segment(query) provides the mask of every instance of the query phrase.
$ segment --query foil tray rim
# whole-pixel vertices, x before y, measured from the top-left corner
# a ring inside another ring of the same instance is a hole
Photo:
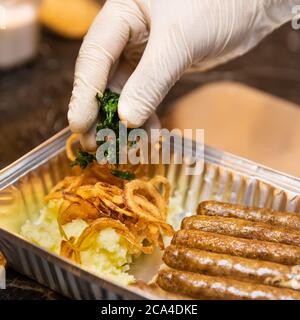
[[[217,165],[222,166],[230,170],[247,176],[251,178],[255,178],[287,190],[296,194],[300,194],[300,178],[279,171],[253,161],[207,145],[204,145],[204,160]],[[65,142],[67,138],[71,133],[69,128],[67,127],[62,130],[14,162],[0,170],[0,190],[8,186],[30,171],[48,160],[60,152],[65,149]],[[196,147],[195,143],[192,140],[187,149],[188,152],[192,155]],[[180,147],[175,144],[174,147],[175,152]]]

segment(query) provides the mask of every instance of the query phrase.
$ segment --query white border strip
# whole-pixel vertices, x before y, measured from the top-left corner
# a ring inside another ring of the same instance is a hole
[[[5,267],[0,265],[0,289],[2,290],[6,289],[6,274]]]

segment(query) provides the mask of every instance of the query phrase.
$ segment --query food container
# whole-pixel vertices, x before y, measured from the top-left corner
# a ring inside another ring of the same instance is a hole
[[[166,298],[150,291],[141,286],[123,286],[84,270],[79,266],[68,260],[47,251],[21,238],[17,233],[26,219],[36,219],[43,204],[43,197],[54,184],[71,172],[65,153],[65,142],[70,133],[65,129],[49,140],[0,172],[0,249],[4,254],[9,265],[17,271],[26,275],[44,285],[69,297],[79,299],[139,299]],[[194,212],[199,201],[213,199],[253,206],[272,208],[277,210],[300,211],[300,179],[295,178],[262,166],[258,164],[206,146],[205,151],[203,171],[199,176],[186,176],[183,165],[149,166],[149,175],[159,174],[163,173],[169,180],[173,189],[173,194],[182,207],[182,212],[179,216],[178,220]],[[161,254],[155,254],[146,257],[133,267],[132,271],[139,280],[149,281],[156,273],[161,262]],[[192,155],[194,146],[188,151]]]

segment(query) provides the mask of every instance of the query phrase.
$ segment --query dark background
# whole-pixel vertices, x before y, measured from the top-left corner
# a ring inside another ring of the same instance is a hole
[[[67,122],[66,116],[68,103],[72,88],[74,65],[81,41],[64,39],[43,30],[38,57],[34,61],[16,69],[0,73],[0,169],[12,162],[66,126]],[[227,64],[205,73],[185,75],[173,88],[158,111],[162,114],[167,110],[170,103],[175,99],[196,87],[215,81],[228,80],[241,82],[294,102],[300,104],[300,31],[292,30],[291,25],[287,24],[268,37],[257,47],[246,55]],[[7,273],[7,290],[0,290],[0,299],[50,299],[61,298],[57,295],[9,269]]]

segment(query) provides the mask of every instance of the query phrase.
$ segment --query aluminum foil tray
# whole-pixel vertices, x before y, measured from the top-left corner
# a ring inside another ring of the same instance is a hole
[[[70,166],[65,154],[65,142],[70,133],[65,129],[14,163],[0,171],[0,249],[4,254],[10,266],[19,272],[68,297],[78,299],[142,299],[167,298],[147,290],[144,286],[124,286],[93,274],[68,260],[47,251],[25,240],[18,235],[21,225],[28,219],[36,220],[39,215],[39,211],[43,204],[43,198],[53,185],[70,173]],[[149,166],[148,174],[151,176],[157,173],[165,175],[169,180],[173,189],[173,196],[177,197],[183,211],[178,216],[178,223],[185,216],[193,213],[198,203],[203,200],[212,199],[254,206],[300,212],[300,179],[289,176],[252,162],[212,148],[205,145],[204,167],[201,175],[195,176],[187,176],[182,165]],[[137,279],[147,281],[155,275],[161,262],[161,254],[156,254],[147,257],[132,268]]]

